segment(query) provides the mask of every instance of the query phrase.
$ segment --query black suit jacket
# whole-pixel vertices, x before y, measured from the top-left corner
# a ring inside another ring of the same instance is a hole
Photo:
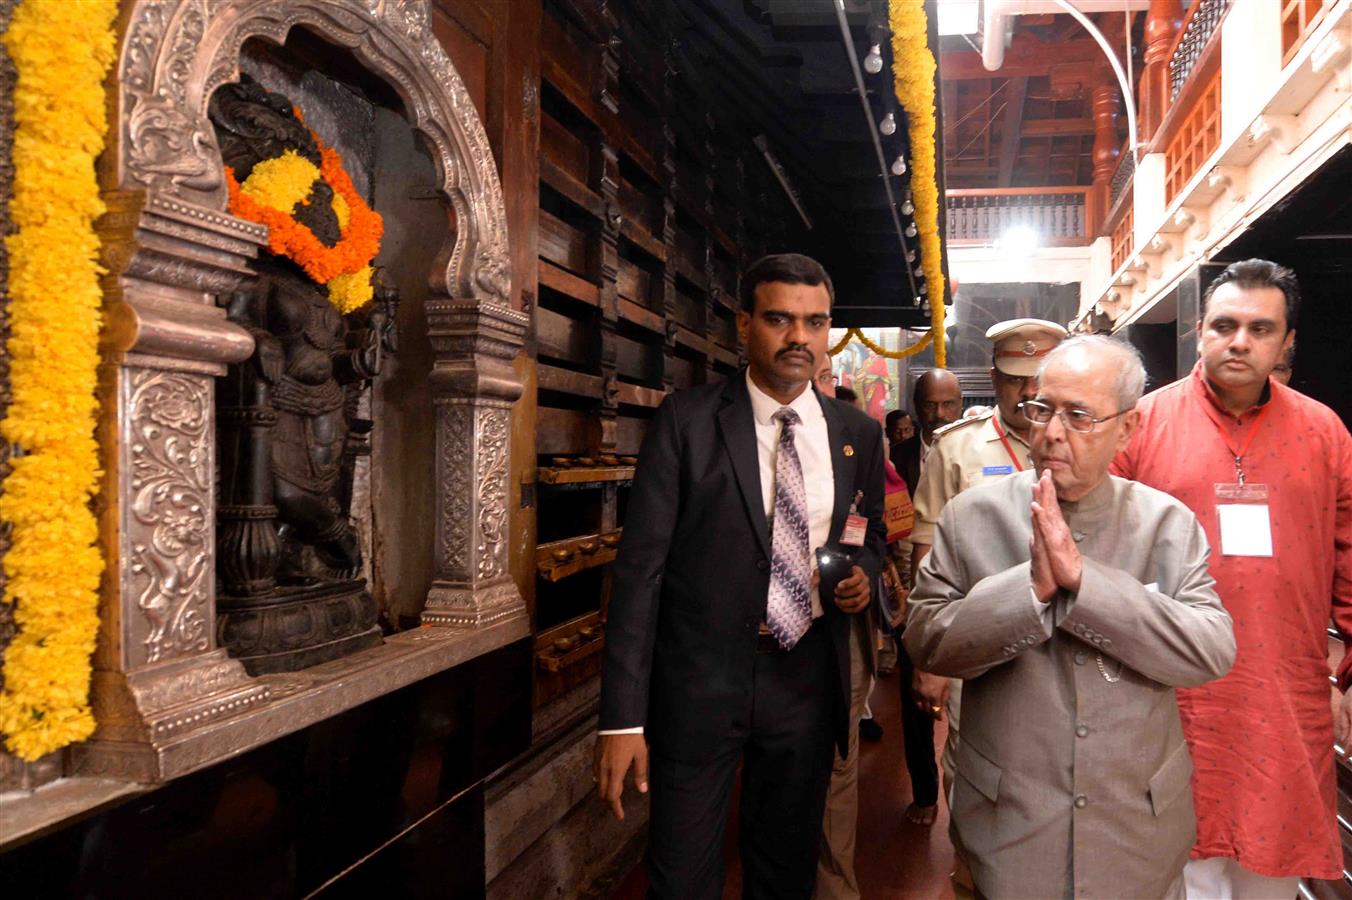
[[[922,449],[920,434],[918,428],[916,434],[890,449],[890,458],[898,473],[906,483],[907,488],[913,500],[918,487]]]
[[[769,581],[770,533],[764,512],[752,408],[744,370],[724,381],[688,389],[666,398],[648,427],[627,509],[607,616],[600,717],[601,730],[643,726],[652,749],[668,758],[695,762],[704,760],[749,705],[759,626],[765,619]],[[835,501],[830,540],[839,550],[838,540],[856,490],[864,493],[860,512],[870,520],[864,547],[850,551],[872,580],[876,578],[885,547],[883,453],[881,426],[851,405],[817,394],[825,415],[835,480]],[[843,756],[848,733],[849,662],[848,647],[849,616],[827,601],[823,615],[835,646],[836,672],[826,689],[838,692],[835,735]]]

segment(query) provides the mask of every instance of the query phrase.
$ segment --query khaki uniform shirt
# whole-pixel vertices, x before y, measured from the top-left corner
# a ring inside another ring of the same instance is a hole
[[[966,491],[944,510],[909,602],[904,645],[918,669],[964,679],[962,734],[950,813],[980,894],[992,898],[1182,898],[1182,871],[1195,837],[1190,760],[1173,688],[1198,685],[1226,674],[1236,656],[1232,624],[1213,587],[1205,534],[1190,510],[1164,492],[1110,476],[1078,502],[1061,502],[1062,513],[1084,559],[1080,590],[1044,606],[1032,598],[1029,556],[1033,472],[1025,471]]]
[[[924,462],[914,498],[915,522],[910,539],[914,544],[932,545],[935,523],[949,501],[970,487],[1031,468],[1030,451],[1026,441],[1012,432],[1001,422],[1001,428],[1014,454],[1012,459],[994,425],[999,410],[992,410],[989,414],[959,421],[938,431],[934,445]]]

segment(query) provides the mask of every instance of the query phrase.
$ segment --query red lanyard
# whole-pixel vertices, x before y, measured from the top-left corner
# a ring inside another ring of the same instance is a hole
[[[998,436],[1014,466],[1016,471],[1022,472],[1024,467],[1020,460],[1013,450],[1012,447],[999,423],[999,413],[998,410],[992,415],[992,423]]]
[[[1208,398],[1203,398],[1201,402],[1204,411],[1217,428],[1227,448],[1233,456],[1237,482],[1241,485],[1245,484],[1245,477],[1242,465],[1242,461],[1257,434],[1262,419],[1272,404],[1271,400],[1262,407],[1254,418],[1246,438],[1241,446],[1237,444],[1215,413]]]

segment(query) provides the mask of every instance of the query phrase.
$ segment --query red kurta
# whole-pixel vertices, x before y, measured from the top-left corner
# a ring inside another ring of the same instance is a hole
[[[1177,691],[1183,724],[1196,769],[1193,782],[1199,831],[1193,858],[1230,857],[1262,876],[1342,878],[1342,858],[1335,817],[1334,737],[1329,695],[1326,628],[1331,616],[1344,634],[1352,634],[1352,436],[1329,407],[1273,382],[1269,401],[1238,418],[1227,414],[1204,377],[1200,363],[1189,376],[1142,399],[1142,427],[1112,465],[1112,472],[1167,492],[1185,503],[1200,520],[1211,546],[1210,568],[1221,600],[1233,618],[1238,655],[1231,673],[1202,687]],[[1247,483],[1267,485],[1274,556],[1269,558],[1222,556],[1214,485],[1235,482],[1234,456],[1221,434],[1218,422],[1238,449],[1254,434],[1242,461]],[[1349,653],[1339,670],[1339,684],[1346,688],[1352,657]]]

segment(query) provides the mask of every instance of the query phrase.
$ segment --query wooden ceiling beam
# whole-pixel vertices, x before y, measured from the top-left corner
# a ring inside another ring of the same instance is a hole
[[[1024,137],[1051,137],[1092,135],[1094,131],[1094,125],[1091,118],[1085,118],[1045,119],[1027,119],[1022,124],[1022,132]]]
[[[1087,38],[1057,43],[1045,43],[1025,34],[1016,34],[1005,55],[1004,63],[1000,69],[993,72],[986,70],[978,53],[971,50],[946,51],[941,54],[940,73],[943,80],[972,80],[996,78],[1029,77],[1047,74],[1052,67],[1069,63],[1097,62],[1102,53],[1092,39]]]
[[[1011,78],[1005,92],[1005,106],[1001,140],[998,183],[1005,187],[1010,186],[1022,134],[1023,117],[1028,80],[1027,76]]]

